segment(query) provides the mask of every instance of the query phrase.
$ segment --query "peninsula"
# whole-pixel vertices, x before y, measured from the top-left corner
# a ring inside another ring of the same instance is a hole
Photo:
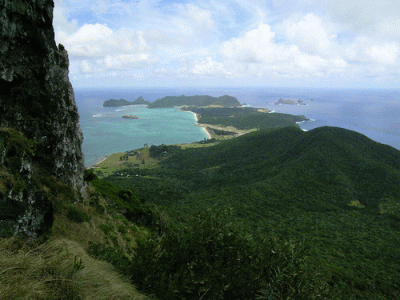
[[[103,107],[118,107],[132,105],[148,105],[151,103],[149,102],[144,100],[142,96],[141,96],[134,101],[130,101],[123,99],[118,99],[120,100],[115,99],[111,99],[107,100],[103,103]]]
[[[182,95],[183,96],[168,96],[157,100],[148,105],[148,108],[160,108],[179,107],[183,106],[198,107],[237,107],[241,105],[239,101],[234,97],[226,95],[219,97],[214,97],[207,95],[186,96]]]

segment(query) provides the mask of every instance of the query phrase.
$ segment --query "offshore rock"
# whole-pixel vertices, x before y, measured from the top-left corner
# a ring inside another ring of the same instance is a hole
[[[13,147],[7,146],[7,134],[3,132],[2,153],[0,153],[0,172],[11,172],[8,166],[4,165],[7,159],[14,161],[14,167],[19,164],[19,172],[24,173],[17,176],[20,185],[25,185],[22,193],[16,193],[15,187],[10,187],[16,182],[9,182],[7,186],[2,185],[0,177],[0,203],[17,201],[23,203],[18,207],[26,221],[16,220],[17,223],[36,224],[41,223],[40,210],[44,215],[49,209],[42,197],[37,198],[36,194],[28,189],[32,183],[31,169],[35,168],[35,174],[46,177],[53,176],[59,181],[70,186],[79,191],[83,191],[83,178],[84,162],[81,147],[83,137],[79,123],[79,117],[72,87],[68,77],[68,68],[69,62],[67,52],[62,45],[56,46],[54,38],[54,32],[52,24],[54,4],[52,0],[0,0],[0,128],[12,128],[21,133],[31,143],[35,143],[35,149],[34,154],[27,158],[21,153],[14,153]],[[43,203],[34,203],[39,200]],[[37,212],[32,211],[33,206]]]

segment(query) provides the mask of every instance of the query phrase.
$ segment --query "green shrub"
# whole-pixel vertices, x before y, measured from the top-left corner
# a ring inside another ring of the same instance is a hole
[[[126,229],[125,225],[119,225],[117,229],[118,231],[119,232],[123,234],[126,234],[127,233],[127,229]]]
[[[166,157],[176,153],[180,151],[182,149],[178,146],[174,145],[165,145],[163,144],[158,146],[152,145],[151,145],[149,149],[149,153],[150,157],[155,158]]]
[[[110,233],[114,232],[115,228],[114,229],[114,225],[110,224],[101,224],[100,226],[99,224],[99,229],[103,231],[107,236],[111,234]]]
[[[95,208],[98,213],[103,214],[105,211],[105,209],[103,205],[101,205],[100,201],[99,203],[99,198],[97,196],[96,194],[96,196],[92,196],[89,203],[91,206]]]
[[[67,208],[67,213],[66,215],[69,220],[80,223],[90,221],[90,217],[89,215],[73,206],[71,206]]]
[[[76,191],[69,185],[62,183],[53,177],[42,177],[40,180],[42,185],[44,185],[48,190],[49,197],[53,199],[54,208],[54,212],[57,213],[61,212],[66,206],[80,199],[80,192]]]
[[[229,222],[230,214],[229,210],[222,210],[215,213],[210,211],[198,213],[194,216],[187,227],[168,231],[159,238],[151,238],[139,240],[132,262],[132,269],[131,273],[134,283],[141,289],[155,294],[161,299],[198,299],[202,297],[209,299],[254,299],[261,290],[267,288],[280,297],[280,299],[293,297],[300,300],[301,292],[300,288],[303,283],[303,262],[305,255],[305,248],[298,249],[297,245],[283,246],[270,240],[262,242],[256,242],[251,236],[243,234],[240,227]],[[280,272],[277,277],[276,270]]]
[[[85,169],[84,174],[84,180],[89,182],[93,180],[98,179],[98,176],[95,174],[93,169]]]
[[[138,224],[149,227],[153,229],[157,229],[160,225],[160,214],[157,210],[154,205],[147,203],[143,204],[133,192],[129,189],[122,189],[107,181],[98,179],[92,181],[92,184],[99,193],[104,197],[109,200],[109,205],[115,207],[121,213],[129,220]]]
[[[125,275],[128,275],[131,269],[131,263],[129,259],[122,251],[115,248],[107,246],[103,244],[99,244],[91,243],[89,246],[88,253],[93,257],[97,259],[101,259],[106,261],[110,263],[120,272]]]

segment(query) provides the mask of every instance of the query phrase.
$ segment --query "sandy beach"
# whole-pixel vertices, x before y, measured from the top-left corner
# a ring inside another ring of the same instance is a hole
[[[207,139],[211,139],[212,137],[208,130],[207,129],[204,125],[198,123],[198,115],[195,113],[191,111],[186,111],[193,114],[194,114],[196,122],[196,126],[197,126],[201,127],[207,136]]]
[[[108,156],[104,156],[106,157],[103,157],[100,161],[96,162],[86,168],[99,168],[97,165],[104,161],[108,158]]]
[[[207,128],[200,124],[197,125],[201,127],[202,127],[203,131],[206,133],[207,137],[207,139],[211,139],[212,137],[208,130],[207,129]]]

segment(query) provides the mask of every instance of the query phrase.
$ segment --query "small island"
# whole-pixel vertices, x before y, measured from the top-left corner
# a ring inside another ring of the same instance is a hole
[[[275,104],[275,105],[279,105],[283,104],[288,105],[308,105],[305,102],[300,99],[296,100],[298,101],[287,99],[283,100],[285,99],[280,98]]]
[[[124,99],[118,99],[120,100],[115,99],[111,99],[107,100],[103,103],[103,107],[118,107],[132,105],[148,105],[151,103],[149,102],[144,100],[142,96],[141,96],[134,101],[128,101]]]
[[[132,115],[125,115],[121,118],[128,119],[140,119],[136,116]]]

